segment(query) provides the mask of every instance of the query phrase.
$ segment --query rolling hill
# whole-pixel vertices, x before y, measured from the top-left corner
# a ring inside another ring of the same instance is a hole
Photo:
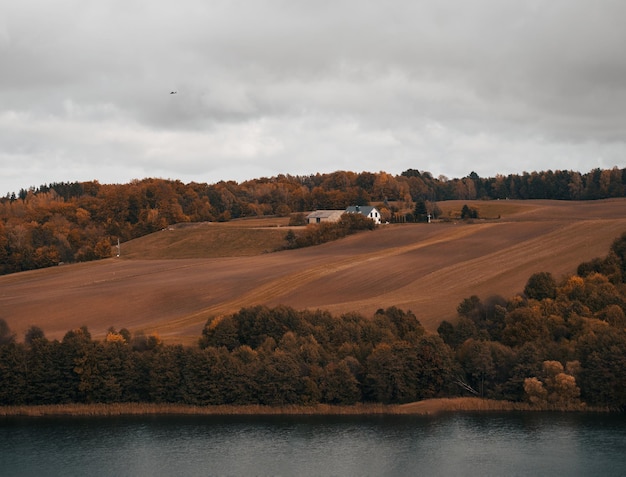
[[[316,247],[270,253],[286,234],[286,219],[265,219],[174,227],[122,245],[122,257],[20,273],[0,277],[0,315],[21,338],[30,325],[40,326],[49,338],[61,338],[68,330],[86,325],[95,338],[102,337],[110,326],[137,331],[158,332],[166,342],[195,343],[204,324],[210,316],[234,312],[245,306],[286,304],[298,309],[321,308],[336,314],[354,311],[370,316],[377,309],[394,305],[414,312],[425,327],[434,331],[443,319],[454,320],[460,300],[474,294],[483,298],[497,294],[507,298],[521,291],[532,272],[549,271],[557,278],[574,271],[580,262],[606,255],[613,240],[626,231],[626,198],[587,202],[535,201],[455,201],[438,203],[446,217],[466,204],[478,209],[482,219],[469,223],[449,221],[426,224],[391,224]]]

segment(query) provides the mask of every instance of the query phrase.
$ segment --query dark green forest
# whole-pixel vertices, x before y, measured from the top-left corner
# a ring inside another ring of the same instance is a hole
[[[68,331],[61,341],[47,339],[43,330],[33,325],[20,341],[0,318],[0,405],[127,402],[191,404],[195,405],[246,404],[280,405],[299,404],[405,403],[435,397],[474,396],[528,403],[538,409],[578,410],[590,407],[625,411],[626,402],[626,233],[615,240],[606,256],[579,264],[577,273],[557,281],[547,270],[530,275],[523,291],[509,299],[498,296],[465,298],[458,306],[458,317],[441,323],[436,333],[427,333],[419,321],[419,310],[406,311],[393,307],[381,309],[369,318],[352,312],[336,317],[322,310],[299,311],[285,306],[244,308],[234,314],[209,318],[196,346],[166,345],[156,336],[111,328],[105,340],[93,340],[85,327]]]
[[[338,172],[305,176],[282,175],[243,182],[193,183],[185,184],[177,180],[154,179],[135,180],[127,184],[101,184],[96,181],[86,182],[56,183],[24,189],[0,199],[0,275],[72,262],[94,260],[111,256],[112,245],[160,230],[174,223],[230,220],[245,217],[286,216],[316,209],[343,209],[351,205],[377,205],[385,221],[402,222],[421,220],[428,214],[437,215],[437,201],[485,199],[535,199],[590,200],[626,196],[626,169],[613,168],[605,170],[596,169],[584,174],[571,171],[549,171],[483,178],[474,173],[462,179],[435,178],[428,172],[410,169],[396,176],[383,172]]]

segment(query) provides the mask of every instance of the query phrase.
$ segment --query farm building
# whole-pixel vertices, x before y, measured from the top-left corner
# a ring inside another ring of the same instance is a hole
[[[308,224],[312,224],[324,222],[337,222],[343,213],[360,213],[373,220],[377,224],[381,224],[381,214],[375,207],[369,206],[360,206],[351,206],[344,210],[317,210],[307,215],[306,218]]]
[[[352,206],[348,207],[345,211],[347,213],[358,213],[362,214],[371,219],[377,224],[381,224],[381,215],[379,211],[375,207],[369,206],[360,206]]]
[[[307,223],[312,224],[324,222],[336,222],[340,219],[341,215],[345,213],[345,210],[317,210],[312,212],[306,216]]]

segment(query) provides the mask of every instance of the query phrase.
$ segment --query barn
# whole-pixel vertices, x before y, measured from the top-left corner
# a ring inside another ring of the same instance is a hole
[[[341,215],[345,213],[345,210],[317,210],[307,215],[306,218],[308,224],[313,224],[325,222],[336,222],[340,219]]]

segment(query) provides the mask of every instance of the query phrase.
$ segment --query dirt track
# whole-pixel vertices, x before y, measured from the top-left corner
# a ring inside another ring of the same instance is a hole
[[[193,342],[209,316],[233,312],[244,306],[285,304],[298,308],[323,308],[335,313],[356,311],[369,315],[379,308],[393,305],[412,310],[427,328],[434,330],[443,319],[455,319],[458,302],[474,293],[483,298],[496,294],[509,297],[522,290],[531,273],[549,270],[555,277],[574,272],[580,262],[606,254],[612,241],[626,230],[626,199],[582,203],[549,201],[508,202],[516,211],[497,220],[471,224],[453,223],[391,225],[317,247],[248,257],[174,260],[131,260],[115,259],[60,267],[0,277],[0,314],[21,338],[30,324],[41,326],[49,338],[60,338],[70,329],[86,325],[95,337],[102,337],[108,327],[159,332],[167,341]]]

